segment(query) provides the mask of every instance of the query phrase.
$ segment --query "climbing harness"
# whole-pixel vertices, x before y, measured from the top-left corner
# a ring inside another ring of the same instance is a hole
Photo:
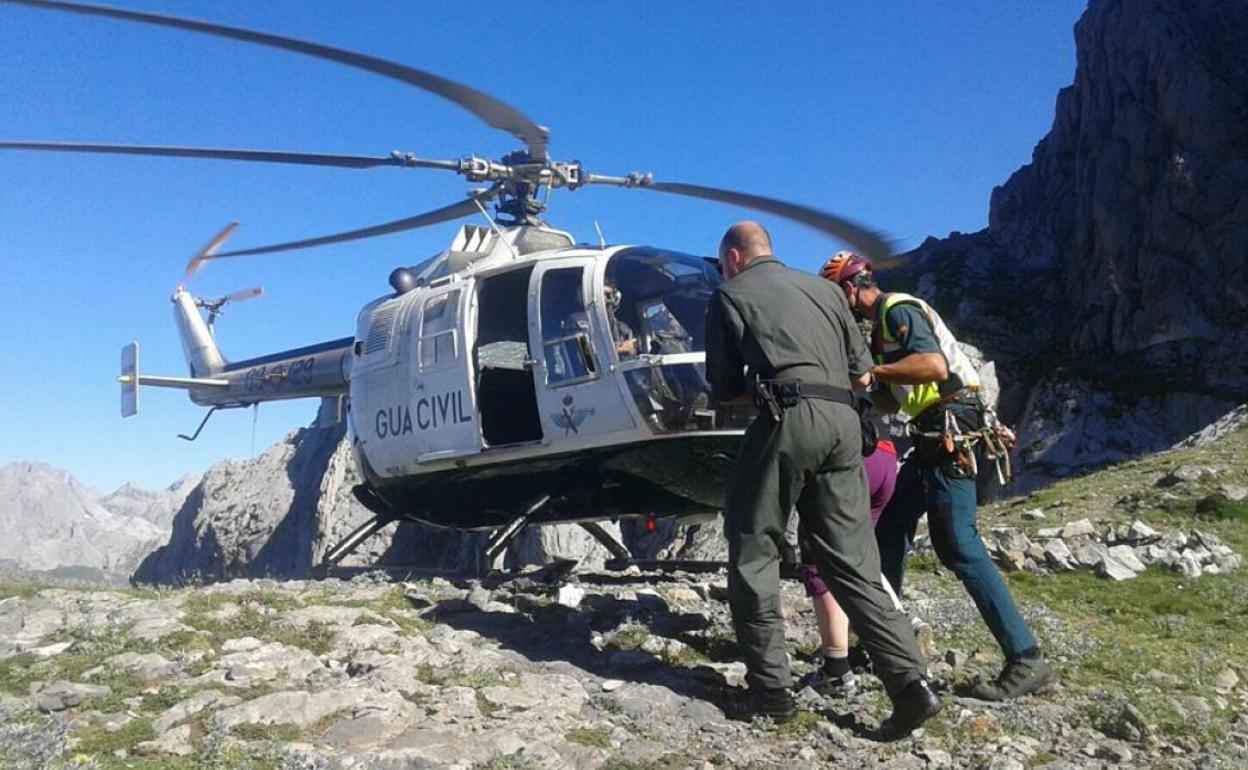
[[[1013,480],[1009,449],[1015,440],[1013,432],[998,421],[992,412],[985,411],[985,426],[976,430],[963,432],[952,410],[946,409],[944,413],[944,428],[940,431],[922,431],[912,421],[908,425],[907,434],[912,437],[925,439],[939,443],[949,455],[953,456],[972,479],[978,475],[978,464],[976,458],[976,444],[983,444],[984,458],[994,463],[999,483],[1004,486]]]

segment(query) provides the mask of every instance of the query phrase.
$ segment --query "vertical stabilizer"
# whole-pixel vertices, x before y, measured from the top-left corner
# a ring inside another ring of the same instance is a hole
[[[193,296],[180,286],[172,297],[175,319],[185,358],[188,364],[191,377],[202,378],[217,376],[224,370],[225,362],[206,323],[203,318]]]

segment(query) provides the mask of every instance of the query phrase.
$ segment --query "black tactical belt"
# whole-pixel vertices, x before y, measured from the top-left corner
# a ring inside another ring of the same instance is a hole
[[[756,382],[755,400],[760,412],[768,415],[777,423],[783,421],[783,411],[794,406],[803,399],[813,399],[833,401],[852,407],[855,401],[851,390],[823,383],[805,382],[799,379],[787,380],[765,380],[761,379]]]

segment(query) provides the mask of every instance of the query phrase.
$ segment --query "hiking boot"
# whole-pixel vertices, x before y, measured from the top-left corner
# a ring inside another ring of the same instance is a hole
[[[993,682],[981,682],[969,692],[970,697],[988,701],[999,701],[1016,698],[1039,691],[1055,679],[1055,670],[1041,654],[1007,662],[998,677]]]
[[[849,697],[857,691],[858,681],[857,677],[852,670],[838,676],[828,673],[821,665],[800,680],[796,689],[799,691],[805,688],[809,687],[820,695],[827,697]]]
[[[743,698],[730,704],[726,710],[731,718],[748,721],[754,718],[765,717],[772,719],[777,724],[787,723],[795,718],[797,713],[796,702],[789,688],[773,688],[775,689],[748,690]]]
[[[881,725],[880,732],[882,738],[886,740],[895,740],[904,737],[917,729],[941,710],[943,703],[923,679],[916,679],[901,692],[893,701],[894,709],[889,718]]]

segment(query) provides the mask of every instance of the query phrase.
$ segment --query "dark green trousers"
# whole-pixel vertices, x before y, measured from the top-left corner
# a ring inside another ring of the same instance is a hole
[[[869,495],[862,463],[859,419],[853,408],[828,401],[806,399],[786,411],[784,420],[779,425],[761,417],[748,427],[725,505],[725,527],[729,550],[728,590],[734,626],[747,669],[747,682],[751,688],[781,688],[792,684],[785,648],[779,594],[779,554],[789,513],[795,506],[808,537],[814,561],[829,589],[848,616],[890,695],[895,695],[925,672],[909,621],[894,607],[881,582],[880,558],[869,514]]]

